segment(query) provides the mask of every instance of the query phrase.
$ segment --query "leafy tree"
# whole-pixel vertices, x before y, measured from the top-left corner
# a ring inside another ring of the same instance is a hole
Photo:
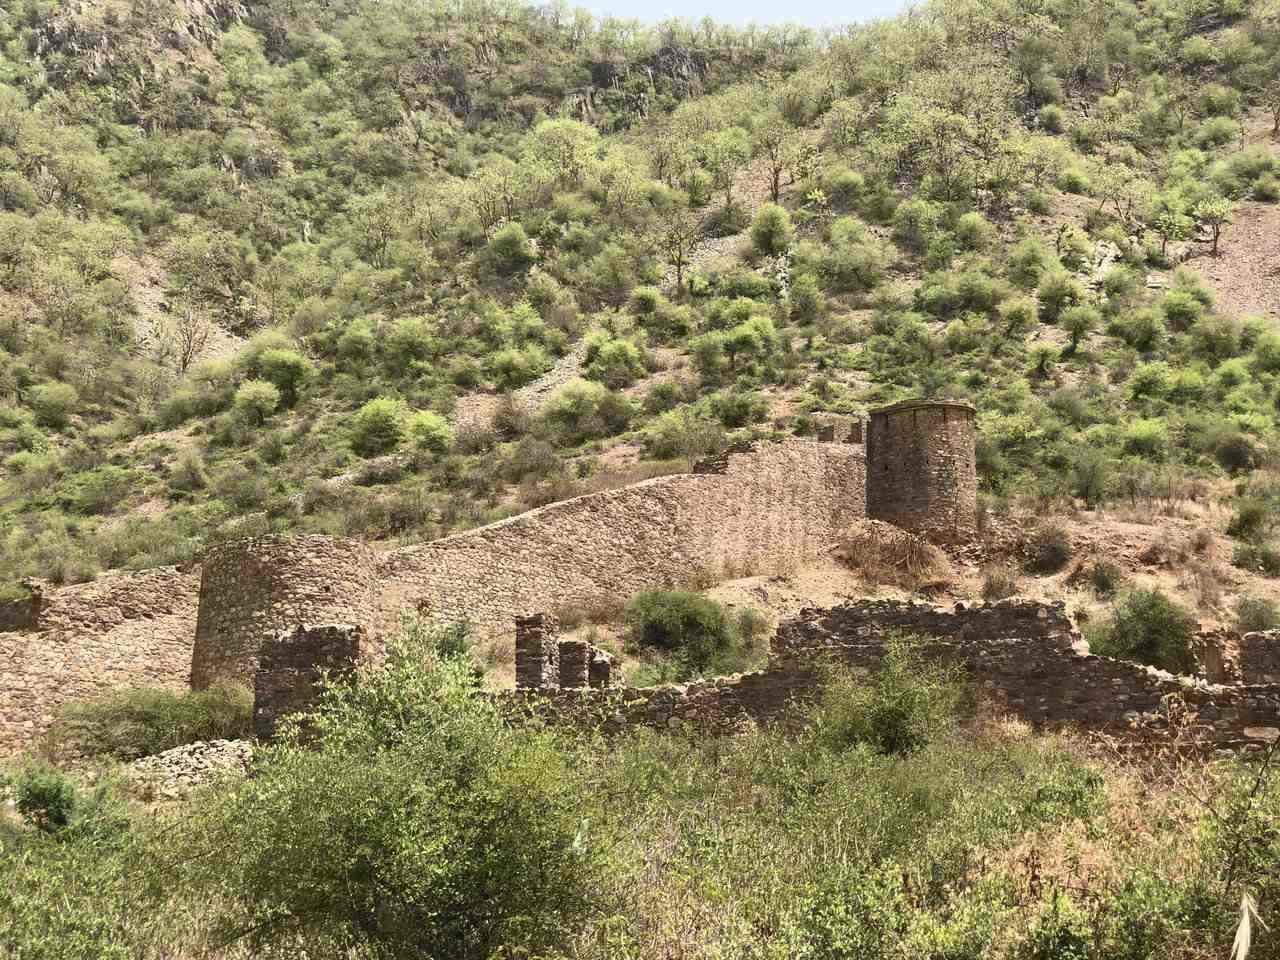
[[[281,393],[275,385],[265,380],[247,380],[236,391],[233,404],[234,410],[243,421],[252,425],[260,425],[279,407],[281,400]]]
[[[404,434],[410,445],[418,450],[438,454],[446,452],[454,440],[453,431],[444,417],[433,411],[418,411],[408,416],[404,423]]]
[[[755,249],[762,254],[772,255],[784,252],[790,244],[794,232],[789,215],[786,210],[775,204],[767,204],[761,208],[751,226],[751,237]]]
[[[548,734],[505,722],[492,699],[481,695],[472,666],[450,629],[414,625],[389,643],[385,667],[360,671],[353,683],[331,683],[304,724],[287,725],[278,743],[261,750],[253,777],[213,798],[186,822],[176,838],[179,859],[193,865],[185,879],[208,905],[225,939],[243,940],[253,952],[303,950],[310,956],[337,956],[352,950],[390,956],[416,955],[485,960],[515,942],[539,953],[556,948],[581,921],[592,903],[597,858],[581,830],[572,771]]]
[[[351,420],[352,447],[359,455],[367,457],[387,453],[395,449],[404,438],[408,413],[407,405],[399,398],[379,397],[367,402],[356,411]]]
[[[1193,213],[1198,220],[1209,228],[1211,234],[1212,244],[1211,254],[1217,256],[1221,232],[1223,227],[1231,222],[1235,206],[1227,199],[1220,197],[1211,197],[1203,200],[1195,206]]]

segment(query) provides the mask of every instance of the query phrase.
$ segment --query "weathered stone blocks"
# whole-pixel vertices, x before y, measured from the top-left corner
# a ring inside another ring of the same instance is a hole
[[[254,679],[254,727],[257,738],[267,739],[273,736],[280,721],[286,715],[308,709],[315,703],[319,690],[319,682],[324,675],[339,676],[351,673],[368,654],[364,628],[348,624],[321,624],[317,625],[301,625],[281,633],[261,647]]]
[[[382,607],[378,586],[378,555],[371,547],[358,541],[316,536],[288,537],[273,536],[230,542],[211,549],[204,560],[190,679],[195,690],[220,682],[253,683],[261,647],[283,631],[305,622],[338,622],[354,624],[371,633]]]
[[[867,426],[866,517],[882,520],[941,543],[960,542],[971,538],[976,532],[976,502],[977,496],[975,410],[969,404],[950,401],[917,400],[904,402],[871,411]]]

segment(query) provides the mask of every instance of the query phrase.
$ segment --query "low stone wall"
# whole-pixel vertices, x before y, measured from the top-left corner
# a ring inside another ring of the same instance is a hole
[[[95,699],[109,692],[140,685],[185,690],[190,670],[200,577],[194,570],[166,567],[134,573],[110,575],[89,583],[40,590],[37,628],[0,633],[0,754],[10,753],[27,745],[50,725],[63,703]]]
[[[768,670],[682,685],[616,690],[517,690],[508,696],[514,712],[558,722],[590,723],[612,732],[636,725],[672,730],[688,726],[714,733],[732,732],[754,723],[775,722],[798,700],[812,699],[820,690],[820,663],[838,662],[857,670],[874,670],[883,659],[886,637],[896,631],[926,636],[920,650],[928,657],[963,664],[985,697],[1038,727],[1074,726],[1126,735],[1159,735],[1168,696],[1181,697],[1199,716],[1192,733],[1206,745],[1254,750],[1280,736],[1280,684],[1224,685],[1169,674],[1142,665],[1088,654],[1061,606],[1014,600],[976,607],[951,609],[892,601],[863,601],[825,610],[807,610],[779,627],[772,644]]]

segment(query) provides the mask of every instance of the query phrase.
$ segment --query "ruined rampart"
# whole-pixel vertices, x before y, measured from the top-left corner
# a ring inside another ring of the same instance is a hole
[[[791,439],[734,449],[694,473],[660,477],[634,485],[559,502],[478,529],[379,556],[360,543],[316,536],[296,538],[271,537],[228,544],[211,551],[205,561],[192,678],[197,688],[220,678],[252,683],[259,649],[276,635],[303,622],[345,623],[362,628],[375,642],[396,628],[402,610],[414,609],[438,621],[467,620],[480,636],[505,633],[515,616],[529,610],[619,603],[641,589],[752,574],[787,572],[822,554],[846,525],[864,514],[864,464],[861,446]]]
[[[548,688],[517,690],[510,696],[514,709],[550,720],[594,723],[611,732],[638,725],[665,729],[690,727],[709,732],[732,732],[752,723],[774,722],[796,701],[814,697],[820,689],[823,664],[840,663],[856,670],[873,671],[883,659],[888,635],[907,632],[926,638],[919,649],[925,655],[965,666],[984,698],[1039,727],[1075,726],[1123,735],[1158,736],[1167,718],[1167,697],[1177,696],[1199,716],[1190,733],[1197,740],[1213,747],[1256,749],[1280,736],[1280,683],[1221,685],[1087,653],[1061,606],[1016,600],[953,610],[925,605],[875,600],[847,604],[830,610],[808,610],[780,626],[771,644],[769,666],[764,671],[680,685],[614,690]]]
[[[57,588],[39,584],[26,606],[26,619],[0,634],[0,753],[9,752],[37,737],[51,723],[64,703],[94,699],[112,691],[137,685],[181,690],[186,686],[190,670],[199,586],[199,572],[169,566],[135,573],[108,575],[93,582]]]

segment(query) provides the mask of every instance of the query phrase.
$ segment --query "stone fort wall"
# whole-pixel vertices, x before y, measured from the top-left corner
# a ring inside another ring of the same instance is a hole
[[[261,645],[301,623],[345,623],[359,627],[375,642],[395,629],[406,608],[441,621],[467,620],[480,636],[507,633],[516,615],[553,606],[615,604],[646,588],[684,585],[694,580],[786,572],[822,554],[845,526],[865,514],[865,471],[861,445],[790,439],[734,448],[690,474],[666,476],[545,506],[484,527],[378,556],[360,543],[320,537],[264,538],[228,544],[211,551],[205,565],[191,681],[198,687],[221,678],[252,684]]]
[[[32,600],[23,603],[29,612],[18,622],[8,622],[0,636],[0,754],[9,753],[29,743],[47,728],[65,702],[90,700],[123,687],[146,686],[185,690],[190,672],[200,579],[198,570],[165,567],[138,572],[105,576],[93,582],[57,588],[35,583]]]

